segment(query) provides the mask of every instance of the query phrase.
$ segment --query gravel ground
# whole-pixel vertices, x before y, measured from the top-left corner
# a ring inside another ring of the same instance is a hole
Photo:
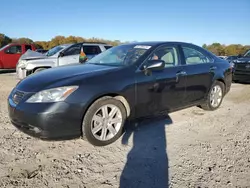
[[[6,73],[0,75],[0,187],[61,187],[104,188],[117,187],[128,188],[132,187],[141,188],[153,187],[155,188],[173,187],[250,187],[250,85],[233,84],[230,93],[226,96],[220,109],[212,112],[207,112],[195,107],[169,114],[169,118],[154,120],[149,120],[135,124],[116,142],[106,147],[95,147],[80,139],[54,142],[42,141],[28,136],[15,129],[9,122],[7,111],[7,96],[16,83],[14,74]]]

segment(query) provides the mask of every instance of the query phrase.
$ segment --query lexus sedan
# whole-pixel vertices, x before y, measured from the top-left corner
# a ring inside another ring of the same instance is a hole
[[[8,98],[8,104],[9,116],[12,124],[22,131],[32,136],[47,140],[78,138],[86,138],[92,145],[103,146],[113,143],[123,134],[124,125],[127,120],[154,116],[159,114],[171,112],[193,106],[198,106],[206,110],[216,110],[221,105],[223,98],[230,90],[232,78],[232,70],[230,64],[204,49],[193,44],[178,42],[142,42],[121,45],[111,48],[88,61],[84,64],[80,64],[53,68],[31,75],[19,82],[11,92]]]

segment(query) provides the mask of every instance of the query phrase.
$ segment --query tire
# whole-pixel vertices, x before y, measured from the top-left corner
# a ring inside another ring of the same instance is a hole
[[[202,109],[209,111],[213,111],[219,108],[223,100],[225,92],[225,87],[224,83],[223,83],[219,81],[215,81],[212,86],[206,98],[205,104],[204,102],[201,106]],[[212,102],[213,99],[211,95],[213,95],[210,93],[213,93],[215,87],[221,89],[221,99],[218,103],[218,99],[217,101],[217,105],[213,105]]]
[[[123,127],[127,117],[126,110],[123,104],[118,100],[111,97],[104,97],[100,99],[99,99],[92,104],[87,111],[83,119],[82,128],[83,136],[84,140],[86,138],[88,142],[95,146],[105,146],[110,144],[116,141],[123,133]],[[110,113],[115,107],[117,110],[117,113],[113,115],[118,117],[119,123],[115,124],[107,124],[109,120],[110,122],[116,118],[114,118],[110,117]],[[108,119],[104,119],[105,115],[103,115],[104,111],[102,110],[106,108],[107,109],[108,115]],[[94,120],[97,116],[98,121]],[[106,140],[105,138],[101,135],[105,135]],[[98,132],[96,134],[92,133],[94,132]],[[99,127],[103,127],[100,129],[99,131]],[[96,128],[96,130],[93,129]]]
[[[46,68],[39,68],[35,70],[34,73],[35,73],[48,69]]]

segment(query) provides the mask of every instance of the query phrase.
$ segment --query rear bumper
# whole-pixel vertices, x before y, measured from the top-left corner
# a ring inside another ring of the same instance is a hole
[[[13,125],[20,130],[25,133],[31,136],[42,139],[49,140],[62,140],[75,138],[80,137],[82,133],[81,129],[82,115],[82,110],[81,105],[73,105],[63,102],[43,104],[35,104],[23,103],[19,105],[15,106],[15,105],[10,97],[8,100],[8,110],[10,119]]]

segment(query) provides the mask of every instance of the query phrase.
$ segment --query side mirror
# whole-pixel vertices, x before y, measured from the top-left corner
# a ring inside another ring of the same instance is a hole
[[[242,56],[242,54],[240,54],[236,57],[239,58],[243,57]]]
[[[64,53],[62,52],[60,52],[58,57],[63,57],[64,55]]]
[[[165,67],[165,61],[161,60],[149,60],[143,68],[145,70],[153,70],[151,71],[163,70]]]

